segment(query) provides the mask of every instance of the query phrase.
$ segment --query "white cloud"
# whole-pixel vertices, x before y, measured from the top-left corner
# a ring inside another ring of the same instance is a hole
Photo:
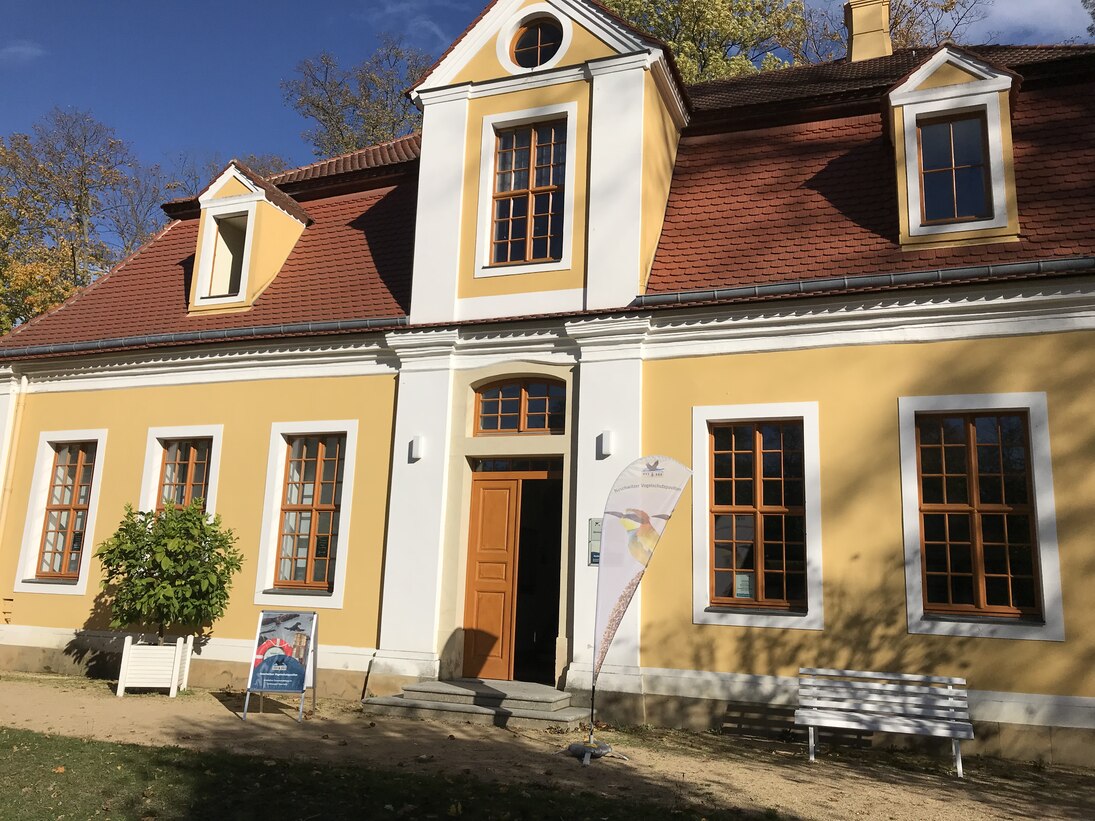
[[[965,39],[973,43],[986,41],[991,37],[995,42],[1004,43],[1051,44],[1077,38],[1082,42],[1090,41],[1086,28],[1093,22],[1078,0],[994,0],[985,20],[979,23],[968,32]]]
[[[0,64],[25,64],[44,56],[48,53],[40,44],[27,40],[14,40],[0,47]]]

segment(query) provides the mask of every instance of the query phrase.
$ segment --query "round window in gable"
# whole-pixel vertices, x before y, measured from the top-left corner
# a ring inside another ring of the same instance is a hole
[[[526,22],[518,31],[512,45],[512,58],[515,64],[523,68],[532,69],[544,65],[559,51],[563,38],[563,31],[556,21],[548,17],[540,17]]]

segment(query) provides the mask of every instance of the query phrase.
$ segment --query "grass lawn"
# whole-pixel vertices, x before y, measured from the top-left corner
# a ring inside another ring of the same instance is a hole
[[[222,753],[205,753],[174,747],[150,747],[93,741],[0,728],[0,815],[5,819],[252,819],[413,818],[538,819],[638,819],[656,817],[723,819],[746,817],[736,812],[717,812],[650,806],[544,786],[501,785],[464,777],[458,779],[345,765],[336,766]]]

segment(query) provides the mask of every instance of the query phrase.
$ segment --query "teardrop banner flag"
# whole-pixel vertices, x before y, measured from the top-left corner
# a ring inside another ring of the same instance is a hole
[[[651,456],[638,459],[621,472],[609,494],[602,523],[595,623],[593,681],[594,686],[608,650],[649,563],[658,542],[691,475],[690,470],[671,458]]]

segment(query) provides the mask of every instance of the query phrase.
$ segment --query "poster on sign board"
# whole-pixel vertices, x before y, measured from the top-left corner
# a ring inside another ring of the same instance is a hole
[[[281,611],[261,611],[248,687],[249,691],[260,692],[303,693],[306,688],[313,686],[313,669],[312,656],[315,642],[317,614],[313,612]]]

